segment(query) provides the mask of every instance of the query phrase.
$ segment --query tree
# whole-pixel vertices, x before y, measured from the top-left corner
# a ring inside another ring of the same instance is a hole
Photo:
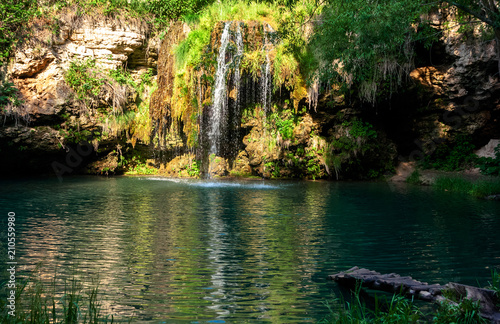
[[[212,0],[149,0],[149,8],[152,13],[156,15],[159,20],[166,21],[176,19],[184,15],[197,13],[204,7],[208,5],[214,1]]]
[[[407,74],[413,69],[413,40],[416,33],[416,28],[422,8],[418,0],[354,0],[350,1],[332,1],[323,11],[323,20],[318,32],[313,41],[316,45],[325,62],[335,62],[325,70],[327,79],[335,79],[343,81],[347,86],[356,88],[362,100],[374,104],[380,96],[390,96],[402,82]]]
[[[12,47],[23,35],[26,31],[26,23],[33,14],[36,9],[36,0],[2,0],[0,3],[0,66],[2,62],[8,58]]]
[[[426,0],[350,0],[330,0],[329,4],[323,11],[322,23],[314,41],[325,62],[334,62],[324,70],[325,78],[329,80],[335,79],[341,81],[345,86],[356,89],[362,100],[374,104],[379,98],[386,98],[396,91],[413,67],[414,52],[413,45],[417,37],[421,40],[432,34],[431,28],[426,28],[426,22],[421,20],[421,15],[430,9],[432,5],[444,5],[448,4],[483,22],[493,29],[496,42],[499,74],[500,72],[500,9],[499,0],[443,0],[437,3]]]
[[[495,36],[499,74],[500,72],[500,2],[497,0],[458,0],[452,1],[444,0],[444,2],[456,7],[461,10],[469,14],[479,20],[485,23],[493,29]]]

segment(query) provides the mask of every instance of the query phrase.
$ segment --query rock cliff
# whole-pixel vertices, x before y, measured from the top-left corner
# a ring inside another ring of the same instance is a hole
[[[265,21],[222,21],[215,24],[197,58],[186,64],[181,52],[205,36],[181,21],[170,25],[162,41],[150,35],[150,24],[126,15],[120,19],[99,15],[77,14],[76,8],[64,8],[56,24],[40,18],[32,20],[33,37],[15,49],[9,65],[3,67],[2,78],[13,82],[22,104],[5,106],[1,114],[0,143],[3,170],[18,172],[52,173],[54,161],[67,166],[68,156],[81,140],[91,145],[93,153],[82,158],[71,170],[98,159],[90,168],[94,172],[117,169],[122,152],[142,142],[135,133],[141,132],[144,144],[151,138],[151,149],[156,159],[156,167],[169,176],[191,176],[201,174],[216,176],[249,175],[271,178],[363,178],[376,177],[392,170],[399,161],[420,159],[433,154],[439,145],[453,141],[458,134],[468,134],[479,148],[492,138],[500,138],[500,89],[494,40],[485,39],[478,26],[465,33],[458,30],[453,11],[437,10],[428,17],[439,38],[430,49],[418,46],[416,68],[411,72],[406,89],[386,102],[367,107],[338,93],[335,87],[319,87],[318,81],[308,85],[298,63],[282,49],[278,33]],[[64,77],[75,62],[86,62],[93,61],[92,73],[103,88],[93,98],[92,105],[81,99]],[[152,95],[116,81],[103,81],[109,71],[120,71],[124,66],[130,73],[130,78],[139,84],[146,74],[158,70],[157,89]],[[120,118],[110,119],[110,106],[115,114],[116,100],[120,101]],[[115,126],[125,119],[132,127],[126,130]],[[150,110],[137,109],[147,101]],[[132,121],[139,114],[143,119]]]
[[[18,90],[18,96],[22,103],[18,108],[8,104],[2,114],[2,124],[0,128],[0,148],[3,157],[2,165],[9,170],[15,169],[20,172],[52,173],[51,163],[65,158],[67,141],[61,130],[67,127],[76,127],[78,132],[101,128],[102,116],[79,100],[64,79],[65,72],[69,69],[71,62],[82,62],[89,58],[95,60],[97,67],[103,72],[127,66],[133,78],[138,79],[151,68],[156,69],[157,51],[156,39],[149,38],[149,26],[140,20],[132,18],[122,19],[78,14],[75,8],[67,8],[61,13],[58,21],[56,31],[50,29],[49,21],[37,18],[32,23],[33,36],[15,50],[4,77],[12,82]],[[119,140],[110,136],[105,142]]]

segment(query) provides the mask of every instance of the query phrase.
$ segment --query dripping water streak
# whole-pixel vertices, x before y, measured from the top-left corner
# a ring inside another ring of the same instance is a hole
[[[215,80],[212,114],[210,119],[208,136],[210,141],[210,154],[218,154],[220,147],[220,140],[221,128],[223,121],[225,110],[227,106],[226,76],[229,64],[225,63],[226,57],[226,52],[229,41],[229,37],[230,35],[229,30],[231,23],[229,22],[225,24],[221,39],[221,43],[217,60],[217,68]]]
[[[263,45],[266,56],[266,60],[264,68],[264,72],[262,78],[262,103],[264,111],[267,115],[270,107],[271,91],[270,83],[271,79],[270,72],[270,63],[268,47],[269,44],[267,35],[266,26],[268,24],[264,24],[263,27],[264,39],[264,43]]]
[[[236,94],[234,111],[233,118],[233,128],[235,131],[233,135],[232,146],[233,153],[235,156],[238,152],[239,137],[239,133],[241,121],[241,117],[240,113],[241,109],[242,94],[240,93],[241,89],[241,77],[240,66],[244,51],[243,36],[239,22],[237,26],[236,37],[236,41],[237,51],[235,60],[236,60],[234,76],[234,87],[236,90]]]
[[[243,37],[240,26],[238,23],[236,37],[237,53],[235,71],[235,85],[237,92],[237,93],[236,105],[238,109],[240,105],[241,96],[240,93],[241,74],[240,73],[240,65],[242,58],[244,46],[243,43]]]

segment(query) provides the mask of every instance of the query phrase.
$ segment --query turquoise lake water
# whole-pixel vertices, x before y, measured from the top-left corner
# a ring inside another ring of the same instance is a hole
[[[1,233],[3,261],[6,254],[7,212],[16,212],[16,259],[20,272],[27,273],[40,264],[41,277],[50,278],[56,271],[61,277],[76,272],[88,278],[99,276],[104,309],[120,318],[134,317],[133,322],[164,323],[292,323],[317,322],[328,313],[326,303],[338,294],[336,284],[326,280],[326,276],[357,265],[381,272],[394,272],[432,283],[458,282],[475,285],[487,285],[491,269],[500,267],[500,203],[482,200],[423,187],[391,186],[385,183],[239,181],[184,180],[149,177],[69,177],[60,182],[56,179],[0,180]],[[0,278],[5,280],[6,272]]]

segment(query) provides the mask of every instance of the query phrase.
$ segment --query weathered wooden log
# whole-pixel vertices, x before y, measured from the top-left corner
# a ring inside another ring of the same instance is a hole
[[[428,285],[427,283],[418,281],[408,276],[403,277],[395,273],[385,274],[370,270],[356,267],[354,267],[346,271],[331,275],[328,278],[344,285],[353,286],[359,281],[362,285],[362,286],[370,289],[379,290],[391,293],[399,293],[403,295],[429,301],[436,301],[445,287],[438,284],[432,285]]]
[[[434,284],[430,285],[427,283],[418,281],[408,276],[401,276],[395,273],[385,274],[362,268],[354,267],[348,270],[327,277],[345,286],[354,287],[358,281],[364,287],[371,289],[400,294],[409,297],[414,297],[425,301],[434,302],[445,301],[452,302],[441,295],[444,290],[452,290],[460,299],[467,298],[480,303],[480,315],[494,323],[500,324],[500,312],[496,306],[499,301],[499,296],[492,290],[480,288],[454,283],[449,283],[445,285]]]
[[[484,318],[489,319],[493,323],[500,323],[500,313],[497,307],[499,300],[499,296],[496,295],[495,291],[487,289],[480,288],[451,282],[446,285],[446,289],[449,289],[453,291],[458,295],[459,299],[466,298],[470,299],[473,301],[479,301],[480,305],[480,315]]]

